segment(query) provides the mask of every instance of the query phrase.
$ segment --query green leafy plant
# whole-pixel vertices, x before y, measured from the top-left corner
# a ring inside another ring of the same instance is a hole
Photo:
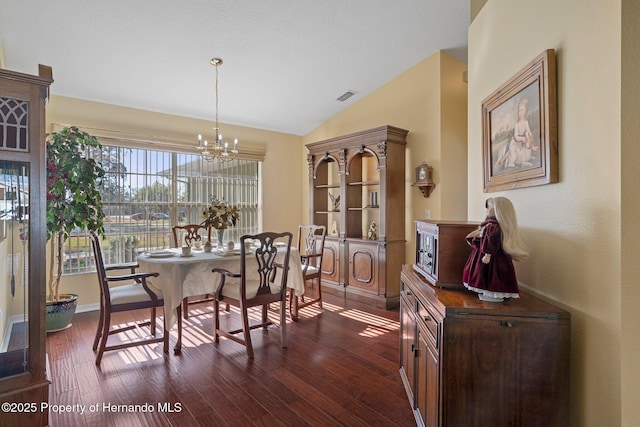
[[[95,137],[72,126],[46,135],[46,166],[47,186],[46,215],[47,237],[51,243],[50,260],[50,269],[47,301],[59,301],[59,289],[64,259],[63,246],[74,229],[94,231],[100,235],[104,235],[103,221],[105,217],[102,207],[102,200],[99,188],[105,173],[101,165],[91,156],[93,152],[99,152],[102,146]]]
[[[212,227],[217,230],[222,230],[226,229],[230,226],[235,226],[239,218],[239,211],[237,207],[220,200],[213,196],[210,204],[203,213],[204,220],[201,224],[205,227]]]

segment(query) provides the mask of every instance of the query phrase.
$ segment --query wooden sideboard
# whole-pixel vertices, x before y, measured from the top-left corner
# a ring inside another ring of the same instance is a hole
[[[431,285],[409,265],[404,265],[401,272],[400,335],[400,373],[418,425],[433,426],[471,427],[476,426],[567,426],[569,417],[570,314],[525,292],[520,291],[520,298],[498,303],[482,302],[475,294],[465,290],[436,288]]]

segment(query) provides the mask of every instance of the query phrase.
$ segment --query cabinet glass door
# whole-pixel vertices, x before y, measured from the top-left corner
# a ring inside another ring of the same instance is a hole
[[[28,326],[29,261],[28,257],[29,235],[29,163],[0,160],[0,253],[5,262],[0,264],[0,377],[6,377],[28,372],[28,349],[29,345]]]
[[[368,151],[357,154],[351,159],[348,178],[347,191],[348,210],[347,217],[348,237],[377,240],[379,236],[380,218],[380,207],[381,199],[380,194],[379,167],[377,158]]]
[[[341,228],[340,218],[341,204],[339,168],[337,163],[331,160],[327,160],[320,163],[315,172],[315,177],[313,183],[313,223],[317,225],[324,225],[327,229],[328,235],[339,235]]]

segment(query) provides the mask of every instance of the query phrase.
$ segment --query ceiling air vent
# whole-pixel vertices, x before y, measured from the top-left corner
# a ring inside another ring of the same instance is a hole
[[[349,90],[337,98],[337,101],[343,102],[355,95],[358,92],[350,90]]]

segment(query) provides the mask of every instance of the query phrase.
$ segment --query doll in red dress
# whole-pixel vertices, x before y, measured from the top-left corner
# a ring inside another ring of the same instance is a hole
[[[487,216],[478,229],[466,236],[467,241],[473,248],[463,270],[463,281],[465,288],[478,293],[480,299],[485,301],[500,302],[507,298],[519,298],[519,291],[513,261],[520,261],[529,257],[525,247],[522,243],[517,230],[517,220],[514,207],[508,198],[501,197],[495,197],[486,200]]]

